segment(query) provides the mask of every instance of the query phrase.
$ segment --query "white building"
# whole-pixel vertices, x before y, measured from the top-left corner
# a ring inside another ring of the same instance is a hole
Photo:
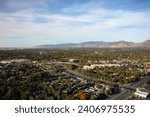
[[[83,66],[83,69],[86,69],[84,70],[89,69],[94,69],[96,67],[120,67],[120,65],[118,64],[94,64],[89,66],[87,65]]]
[[[71,63],[78,62],[78,60],[76,59],[69,59],[70,64]]]
[[[144,99],[148,97],[149,93],[141,89],[137,88],[135,93],[134,94],[135,96],[140,98]]]
[[[96,67],[92,66],[84,65],[86,66],[83,66],[84,71],[85,70],[94,69]]]
[[[15,59],[11,60],[8,60],[0,61],[0,63],[5,64],[9,64],[13,62],[19,63],[24,62],[29,62],[31,60],[27,59]]]

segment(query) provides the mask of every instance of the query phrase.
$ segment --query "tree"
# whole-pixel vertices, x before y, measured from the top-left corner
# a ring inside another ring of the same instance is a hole
[[[77,99],[82,100],[86,100],[87,98],[86,94],[82,91],[77,92],[75,95],[74,93],[74,98]]]

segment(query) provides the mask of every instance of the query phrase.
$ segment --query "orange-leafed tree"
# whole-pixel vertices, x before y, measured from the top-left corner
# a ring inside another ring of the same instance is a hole
[[[75,95],[74,93],[74,98],[77,99],[82,100],[86,100],[87,98],[86,94],[82,91],[77,92]]]

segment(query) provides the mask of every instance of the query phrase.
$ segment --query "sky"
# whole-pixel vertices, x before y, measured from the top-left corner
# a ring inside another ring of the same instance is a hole
[[[150,39],[150,0],[0,0],[0,47],[32,47],[38,45],[49,44],[72,43],[76,43],[90,41],[103,41],[108,42],[124,40],[126,41],[141,42],[145,40]]]

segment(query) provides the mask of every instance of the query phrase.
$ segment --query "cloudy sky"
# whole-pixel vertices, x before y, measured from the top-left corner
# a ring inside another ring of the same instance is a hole
[[[0,0],[0,47],[31,47],[36,45],[47,44],[71,43],[73,42],[96,41],[106,41],[106,42],[123,40],[128,41],[140,42],[150,38],[150,0]]]

